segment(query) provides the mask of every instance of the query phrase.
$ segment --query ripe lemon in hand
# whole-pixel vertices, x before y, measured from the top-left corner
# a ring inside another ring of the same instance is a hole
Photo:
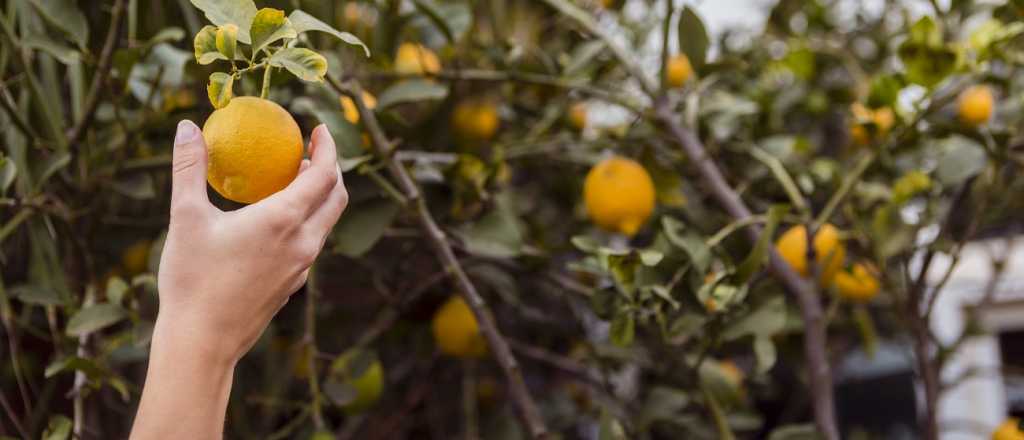
[[[347,96],[341,96],[339,99],[343,114],[346,120],[355,125],[359,123],[360,117],[357,107],[352,99]],[[377,103],[377,99],[371,94],[364,90],[362,94],[362,100],[365,106],[370,110],[376,109]]]
[[[286,187],[297,176],[303,153],[302,136],[297,123],[285,109],[271,101],[255,97],[235,97],[226,106],[213,112],[204,124],[203,133],[209,153],[208,181],[215,190],[226,198],[243,203],[254,203]]]
[[[859,145],[865,146],[883,138],[887,135],[894,124],[895,120],[895,115],[892,109],[888,107],[884,107],[876,109],[870,109],[859,103],[855,103],[850,107],[854,120],[850,128],[850,134],[854,142]],[[870,123],[874,125],[873,132],[866,124]]]
[[[480,331],[476,319],[471,310],[461,296],[453,295],[438,310],[433,317],[432,328],[435,341],[441,351],[449,355],[462,358],[476,358],[484,356],[487,351],[486,341]]]
[[[1024,432],[1020,428],[1020,420],[1011,417],[998,427],[992,434],[992,440],[1024,440]]]
[[[814,237],[815,264],[820,275],[820,280],[823,285],[829,285],[837,273],[842,267],[845,256],[845,249],[839,237],[838,231],[832,224],[825,224],[818,229]],[[786,261],[799,273],[804,276],[809,276],[809,271],[807,261],[807,229],[802,225],[790,228],[776,241],[776,248],[781,257]]]
[[[692,76],[693,72],[692,66],[687,56],[683,54],[679,54],[669,58],[666,63],[664,75],[664,80],[667,87],[675,88],[680,87]]]
[[[380,360],[376,358],[360,372],[351,371],[356,367],[350,364],[354,361],[359,352],[354,350],[345,353],[335,359],[331,367],[332,376],[339,378],[347,385],[353,388],[356,395],[352,400],[343,405],[344,409],[351,414],[363,412],[373,406],[379,399],[382,393],[384,385],[384,372]]]
[[[863,263],[856,263],[850,271],[840,271],[835,276],[834,285],[842,298],[857,302],[867,302],[874,298],[879,293],[879,282],[875,275],[876,271],[868,265]]]
[[[500,122],[496,105],[492,102],[484,100],[478,101],[464,101],[457,104],[453,112],[451,121],[453,130],[459,139],[469,142],[489,141],[496,133]]]
[[[611,157],[600,162],[589,171],[584,182],[584,200],[588,214],[595,224],[609,231],[620,232],[628,236],[634,235],[652,214],[655,206],[655,187],[649,174],[638,162],[622,157]]]
[[[404,43],[399,46],[397,51],[394,64],[394,68],[397,73],[403,74],[414,75],[435,74],[440,72],[441,66],[439,59],[433,51],[419,44],[411,43]]]
[[[961,121],[965,124],[974,127],[984,124],[989,120],[992,114],[994,102],[994,97],[990,88],[984,85],[976,85],[963,90],[958,98],[958,114]]]

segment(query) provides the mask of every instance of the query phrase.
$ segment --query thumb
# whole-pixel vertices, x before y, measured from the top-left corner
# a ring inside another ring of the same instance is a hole
[[[178,124],[174,142],[172,162],[172,183],[171,206],[172,213],[177,210],[192,208],[204,207],[209,204],[206,190],[207,172],[207,152],[206,145],[200,130],[194,123],[188,120],[182,120]]]

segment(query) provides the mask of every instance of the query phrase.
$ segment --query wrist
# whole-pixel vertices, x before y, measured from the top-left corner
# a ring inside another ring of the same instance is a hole
[[[226,345],[223,338],[219,337],[201,324],[172,313],[161,311],[158,315],[153,331],[151,346],[151,356],[161,354],[174,358],[177,362],[186,361],[198,363],[208,368],[213,368],[217,371],[233,371],[241,356],[234,348]]]

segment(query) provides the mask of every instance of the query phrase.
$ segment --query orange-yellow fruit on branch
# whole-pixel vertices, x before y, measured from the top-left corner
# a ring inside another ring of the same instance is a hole
[[[963,123],[972,127],[978,126],[988,122],[992,115],[994,103],[994,96],[990,88],[984,85],[976,85],[968,88],[961,92],[958,98],[958,116]]]
[[[472,143],[490,140],[496,134],[500,123],[497,106],[493,102],[485,100],[462,101],[456,105],[451,117],[452,128],[458,138],[463,141]]]
[[[669,58],[666,63],[664,75],[664,80],[667,87],[676,88],[683,86],[693,73],[693,68],[687,56],[683,54],[678,54]]]
[[[877,271],[869,265],[864,263],[856,263],[850,271],[840,271],[835,276],[834,285],[840,296],[848,300],[856,302],[867,302],[876,297],[879,291],[879,282],[876,276]]]
[[[885,107],[872,110],[859,103],[854,103],[851,107],[851,112],[854,119],[850,127],[850,134],[855,144],[865,146],[882,139],[888,134],[895,122],[895,115],[891,108]],[[873,124],[873,131],[867,124]]]
[[[825,224],[820,227],[815,234],[813,244],[815,259],[816,269],[820,275],[819,280],[824,285],[829,285],[842,267],[845,256],[845,249],[840,239],[838,230],[832,224]],[[807,258],[807,229],[802,225],[789,228],[776,242],[776,249],[782,258],[790,264],[797,272],[805,277],[809,275],[809,270]]]
[[[601,228],[631,236],[635,234],[651,215],[655,206],[655,187],[649,174],[643,166],[630,159],[616,156],[601,161],[588,172],[584,182],[584,200],[589,217]]]
[[[208,181],[215,190],[226,198],[243,203],[254,203],[286,187],[297,176],[303,153],[302,136],[297,123],[285,109],[271,101],[255,97],[235,97],[226,106],[213,112],[204,124],[203,131],[209,155]]]
[[[1024,431],[1021,430],[1020,425],[1020,420],[1015,418],[1008,419],[995,430],[992,434],[992,440],[1024,440]]]
[[[128,247],[121,253],[121,266],[130,277],[145,272],[148,268],[149,255],[151,246],[150,240],[139,240]]]
[[[569,110],[568,117],[571,126],[575,129],[580,131],[584,130],[587,124],[587,108],[586,104],[582,102],[579,102],[572,105]]]
[[[486,341],[479,329],[477,321],[472,311],[460,295],[452,295],[434,315],[432,323],[433,336],[437,345],[442,352],[449,355],[462,358],[478,358],[484,356],[487,351]]]
[[[411,43],[403,43],[398,48],[395,59],[394,68],[397,73],[412,75],[437,74],[441,69],[440,61],[436,54],[430,49],[419,44]]]
[[[347,96],[343,96],[339,98],[344,117],[352,124],[358,124],[360,120],[358,109],[353,100]],[[377,104],[377,100],[372,94],[366,91],[363,91],[362,96],[362,100],[365,106],[370,110],[376,109]]]

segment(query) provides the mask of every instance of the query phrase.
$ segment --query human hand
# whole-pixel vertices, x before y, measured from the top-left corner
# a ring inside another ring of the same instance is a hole
[[[159,266],[158,281],[160,307],[154,336],[183,338],[191,345],[229,363],[234,363],[248,351],[277,312],[306,280],[309,268],[322,248],[327,235],[347,205],[348,195],[337,163],[335,145],[326,127],[322,125],[313,130],[309,147],[311,159],[303,161],[298,175],[290,185],[262,201],[231,212],[219,211],[207,198],[207,150],[201,131],[190,120],[179,123],[174,148],[170,224]]]

